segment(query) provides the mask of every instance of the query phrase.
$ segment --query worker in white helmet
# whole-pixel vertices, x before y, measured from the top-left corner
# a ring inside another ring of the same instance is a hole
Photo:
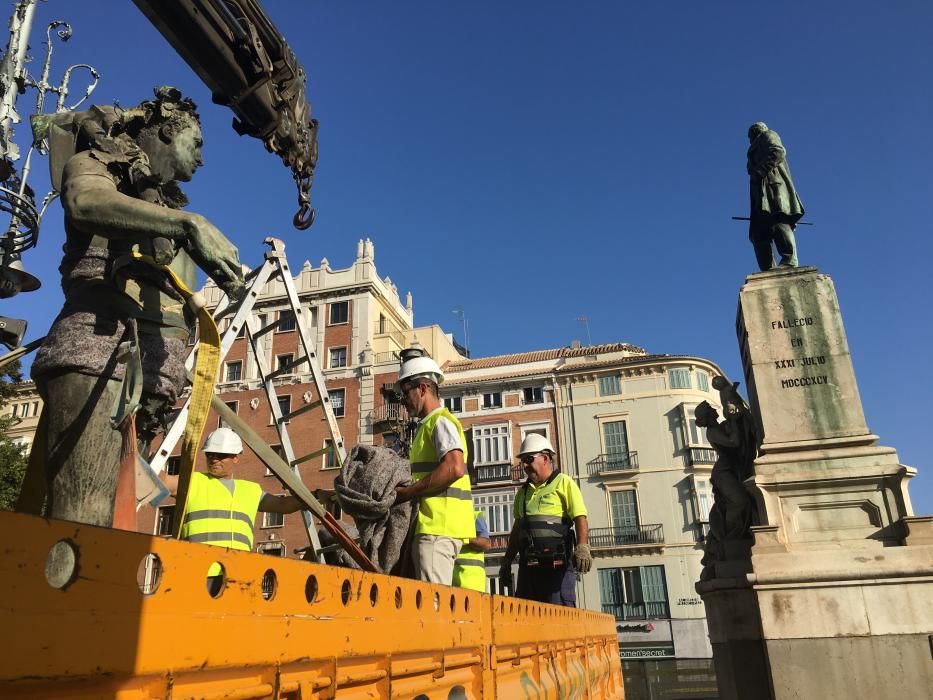
[[[287,514],[302,509],[302,503],[293,495],[274,495],[265,493],[260,485],[254,482],[232,478],[243,449],[240,437],[230,428],[222,427],[209,434],[203,448],[207,463],[207,472],[193,472],[187,494],[187,502],[180,537],[188,541],[248,551],[252,550],[254,539],[253,529],[257,511]],[[172,495],[176,495],[179,477],[162,472],[159,476]],[[222,572],[216,563],[208,575],[214,579]]]
[[[443,373],[434,360],[415,349],[403,350],[398,387],[410,416],[420,419],[420,423],[412,441],[409,454],[413,484],[396,488],[398,502],[418,499],[419,509],[412,542],[412,554],[417,579],[448,585],[452,584],[455,563],[463,542],[476,537],[475,523],[470,483],[465,466],[468,455],[466,439],[461,424],[440,401],[437,387],[443,380]]]
[[[500,580],[510,581],[512,563],[517,555],[519,559],[518,583],[514,593],[517,597],[572,607],[576,606],[576,572],[587,573],[593,564],[588,539],[587,511],[579,487],[573,479],[557,470],[554,463],[555,451],[547,437],[530,432],[521,443],[519,457],[528,479],[516,494],[513,510],[514,521],[500,573]]]

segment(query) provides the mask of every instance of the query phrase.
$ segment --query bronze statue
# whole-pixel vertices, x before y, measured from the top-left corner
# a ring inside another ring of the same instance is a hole
[[[68,117],[68,123],[58,127],[72,139],[60,180],[66,237],[61,267],[65,304],[51,328],[33,364],[32,375],[43,398],[47,492],[45,514],[51,517],[100,525],[111,525],[122,434],[111,425],[111,410],[122,390],[125,368],[118,356],[130,346],[138,346],[142,377],[142,399],[135,425],[143,450],[165,426],[166,418],[185,382],[184,359],[194,317],[163,271],[130,257],[134,250],[170,267],[191,290],[196,282],[196,264],[235,300],[244,295],[244,279],[235,246],[202,216],[181,210],[188,202],[177,183],[189,180],[201,163],[201,129],[195,105],[172,87],[157,88],[154,98],[130,109],[101,105]],[[63,162],[61,137],[52,152],[52,162]]]
[[[747,404],[737,392],[738,383],[730,383],[723,377],[715,377],[712,384],[719,392],[726,419],[719,423],[719,413],[706,400],[695,408],[696,425],[706,429],[707,439],[717,453],[717,459],[711,474],[714,502],[710,515],[710,529],[702,562],[704,566],[703,579],[711,577],[713,563],[726,559],[725,546],[726,541],[747,539],[755,512],[754,502],[742,482],[754,473],[754,461],[761,443],[761,433]]]
[[[763,271],[774,269],[775,265],[772,249],[772,241],[780,257],[778,268],[798,267],[795,234],[796,224],[805,212],[792,181],[785,150],[779,136],[762,122],[756,122],[747,130],[750,144],[747,154],[747,169],[750,179],[750,213],[749,238],[753,245],[759,269]]]

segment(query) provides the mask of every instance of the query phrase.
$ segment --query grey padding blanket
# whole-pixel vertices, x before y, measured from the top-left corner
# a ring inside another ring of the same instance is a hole
[[[340,507],[353,518],[360,535],[359,544],[368,557],[385,573],[403,575],[407,557],[402,557],[410,528],[417,514],[417,501],[396,504],[395,486],[411,484],[410,463],[388,448],[358,444],[350,452],[340,474],[335,479],[334,486]]]

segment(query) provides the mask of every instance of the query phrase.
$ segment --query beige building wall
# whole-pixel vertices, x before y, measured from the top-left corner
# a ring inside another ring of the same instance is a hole
[[[693,588],[701,569],[702,548],[712,497],[708,480],[713,457],[702,431],[696,430],[692,409],[704,399],[718,405],[718,394],[711,389],[711,378],[722,371],[714,364],[701,358],[654,355],[608,356],[596,354],[565,364],[557,370],[558,410],[565,469],[574,471],[589,511],[590,541],[594,556],[594,569],[582,579],[578,593],[581,606],[616,614],[622,655],[634,658],[670,657],[695,658],[711,656],[703,604]]]
[[[7,433],[10,440],[15,444],[25,446],[27,453],[31,449],[43,403],[33,381],[25,381],[16,385],[16,392],[2,408],[1,416],[8,417],[13,417],[16,421]]]

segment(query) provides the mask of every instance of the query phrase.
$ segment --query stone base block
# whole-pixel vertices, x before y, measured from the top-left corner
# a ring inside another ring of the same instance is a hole
[[[868,552],[839,550],[781,552],[774,548],[762,555],[752,553],[751,572],[743,579],[719,579],[696,584],[704,601],[722,699],[797,700],[816,697],[821,700],[896,699],[927,697],[933,678],[933,545],[888,547]]]

